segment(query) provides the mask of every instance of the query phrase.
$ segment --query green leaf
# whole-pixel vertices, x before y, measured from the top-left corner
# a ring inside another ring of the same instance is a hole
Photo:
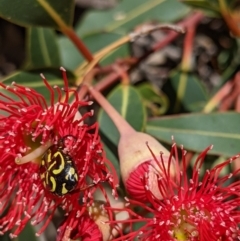
[[[169,101],[166,95],[157,88],[152,85],[148,83],[144,83],[137,86],[137,87],[143,99],[143,102],[145,105],[150,111],[152,115],[157,116],[164,114],[167,110],[169,105]]]
[[[180,1],[194,8],[197,8],[203,10],[211,16],[213,16],[217,17],[221,16],[220,11],[218,0],[182,0]]]
[[[62,72],[58,69],[41,69],[43,70],[38,69],[40,70],[26,71],[20,71],[8,76],[0,81],[4,82],[4,84],[9,85],[13,82],[17,82],[16,83],[24,86],[33,88],[44,96],[46,101],[50,101],[50,97],[49,92],[46,87],[40,76],[40,73],[43,73],[46,78],[51,86],[57,85],[58,86],[63,86],[63,81],[61,73]],[[74,78],[72,73],[68,71],[67,73],[69,82],[70,81],[71,83],[73,79]]]
[[[9,234],[7,231],[5,234],[4,232],[4,234],[0,236],[0,241],[12,241],[12,239],[10,239]]]
[[[22,1],[16,0],[0,0],[0,17],[19,25],[27,27],[30,26],[41,26],[50,27],[58,29],[58,26],[52,17],[54,16],[67,25],[71,26],[74,12],[74,0],[63,0],[59,1],[53,0],[26,0]]]
[[[113,9],[103,11],[95,10],[89,11],[81,22],[77,25],[76,30],[77,33],[92,52],[95,52],[126,35],[132,31],[137,26],[145,22],[156,20],[163,22],[168,22],[178,20],[190,10],[186,5],[180,3],[176,0],[151,0],[147,1],[143,0],[129,0],[125,1],[122,1]],[[66,37],[62,37],[59,41],[60,48],[63,65],[69,69],[74,70],[83,60],[82,56],[80,56],[75,46]],[[124,52],[121,51],[121,57],[125,57],[129,53],[126,46]],[[104,59],[108,63],[116,59],[116,57],[111,55],[112,60]]]
[[[176,92],[177,96],[177,101],[175,105],[175,111],[179,111],[178,110],[181,104],[186,110],[193,111],[198,111],[202,110],[205,105],[208,98],[205,90],[199,79],[193,74],[186,72],[180,71],[176,71],[171,74],[170,79],[172,85]]]
[[[10,238],[9,233],[10,235],[10,231],[7,232],[0,236],[0,241],[24,241],[28,240],[33,241],[39,241],[46,240],[42,237],[37,237],[35,234],[36,232],[33,226],[29,223],[27,223],[27,224],[20,234],[15,238]],[[42,236],[45,234],[40,235]]]
[[[27,40],[27,68],[34,68],[55,67],[59,67],[61,64],[58,46],[57,43],[55,33],[53,30],[45,28],[30,28],[28,29]]]
[[[23,230],[19,235],[17,240],[20,241],[24,241],[28,240],[33,241],[40,241],[40,237],[39,239],[35,234],[35,231],[33,227],[33,226],[28,223]]]
[[[120,85],[112,91],[109,95],[107,99],[113,106],[134,129],[138,131],[142,131],[145,129],[146,119],[146,112],[140,95],[138,91],[134,87],[126,85]],[[101,132],[113,143],[117,146],[119,139],[119,135],[118,131],[112,121],[108,116],[105,111],[101,110],[98,117],[99,124]]]
[[[185,15],[189,10],[184,4],[182,4],[177,0],[151,0],[147,1],[143,0],[138,0],[137,2],[134,0],[129,0],[125,1],[121,1],[116,7],[116,8],[104,11],[99,11],[95,10],[88,13],[82,22],[77,27],[77,33],[81,36],[94,32],[101,30],[107,32],[121,32],[126,34],[133,30],[136,26],[140,25],[145,22],[153,20],[157,20],[163,22],[170,22],[175,21],[179,19]],[[97,18],[100,21],[96,21]],[[93,28],[89,28],[90,25]]]
[[[230,46],[227,48],[222,49],[218,56],[217,60],[219,65],[219,67],[222,71],[226,71],[227,68],[229,68],[229,66],[235,64],[239,64],[239,59],[240,58],[236,59],[236,55],[238,55],[239,49],[239,43],[240,45],[239,39],[233,39],[232,37]]]
[[[235,112],[227,112],[225,113],[197,114],[178,115],[174,116],[158,118],[152,119],[147,122],[146,132],[164,142],[171,144],[171,136],[173,136],[178,145],[183,144],[184,148],[195,151],[200,152],[209,145],[213,144],[214,146],[213,150],[211,150],[210,154],[216,154],[228,156],[234,155],[240,152],[240,114]]]

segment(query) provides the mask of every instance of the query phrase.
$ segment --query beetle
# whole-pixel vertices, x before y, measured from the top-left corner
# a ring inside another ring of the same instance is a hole
[[[59,196],[63,196],[74,190],[76,188],[79,179],[76,167],[72,158],[68,153],[64,152],[64,140],[71,135],[67,135],[60,139],[58,143],[50,146],[42,157],[41,161],[40,170],[40,177],[42,181],[45,188],[51,192]]]

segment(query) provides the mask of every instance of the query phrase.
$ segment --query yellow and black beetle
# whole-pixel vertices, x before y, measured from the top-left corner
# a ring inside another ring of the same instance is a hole
[[[45,188],[51,192],[59,196],[62,196],[74,190],[78,183],[78,175],[75,164],[70,155],[64,152],[64,140],[69,136],[64,136],[59,142],[59,143],[51,146],[42,157],[40,169],[40,176],[42,181]]]

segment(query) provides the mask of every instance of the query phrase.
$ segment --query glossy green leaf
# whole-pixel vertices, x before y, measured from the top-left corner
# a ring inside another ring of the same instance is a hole
[[[40,241],[40,237],[39,239],[35,234],[36,231],[34,230],[33,226],[28,223],[21,233],[19,235],[17,240],[20,241],[24,241],[28,240],[33,241]]]
[[[43,26],[47,27],[58,28],[58,26],[52,17],[54,15],[67,25],[71,25],[72,23],[74,11],[74,0],[63,0],[59,1],[51,0],[26,0],[22,1],[16,0],[0,0],[0,17],[17,24],[25,27],[32,26]]]
[[[232,38],[231,40],[231,44],[230,42],[229,47],[222,49],[218,56],[217,61],[221,70],[225,71],[231,66],[229,65],[239,64],[239,58],[236,58],[236,56],[239,51],[239,39],[235,38]]]
[[[235,112],[228,112],[224,113],[198,114],[193,114],[179,115],[152,119],[147,122],[146,132],[162,141],[171,144],[171,136],[173,136],[178,145],[183,144],[184,148],[195,151],[200,152],[208,146],[213,144],[214,146],[213,150],[211,150],[210,154],[218,154],[222,155],[229,156],[240,153],[240,114]]]
[[[89,11],[84,18],[78,25],[76,28],[77,33],[92,52],[96,52],[109,44],[131,32],[135,27],[145,22],[156,20],[163,22],[168,22],[178,20],[190,10],[186,5],[182,4],[177,0],[151,0],[147,1],[143,0],[129,0],[125,1],[122,1],[113,9],[101,11],[97,10]],[[78,52],[73,44],[66,37],[62,37],[59,41],[60,48],[63,65],[69,69],[73,70],[80,64],[83,59]],[[124,57],[130,52],[125,48],[124,52],[122,51],[120,57]],[[112,55],[107,57],[111,58],[115,61],[116,57]],[[112,60],[105,59],[107,63],[111,62]]]
[[[37,237],[35,233],[37,233],[36,232],[33,226],[32,226],[29,222],[18,236],[17,238],[10,238],[9,234],[11,233],[9,232],[7,232],[0,236],[0,241],[32,241],[42,241],[46,239],[42,237],[44,234],[41,235],[41,237]]]
[[[10,239],[9,234],[10,233],[4,233],[4,234],[0,236],[0,241],[10,241],[13,239]]]
[[[218,0],[181,0],[181,2],[182,2],[189,5],[189,6],[203,10],[212,16],[219,17],[220,15],[219,3]]]
[[[88,13],[82,22],[77,27],[77,33],[81,36],[94,32],[101,30],[105,32],[122,32],[127,33],[143,23],[149,21],[154,20],[158,20],[162,22],[170,22],[175,21],[179,19],[185,15],[189,10],[185,5],[181,3],[177,0],[151,0],[147,1],[143,0],[138,0],[137,2],[134,0],[129,0],[125,1],[121,1],[114,9],[103,11],[99,11],[95,10]],[[97,18],[100,21],[96,21]],[[90,25],[93,28],[89,28]]]
[[[8,76],[5,78],[0,81],[2,81],[6,84],[10,85],[12,82],[16,82],[16,83],[24,86],[33,88],[34,89],[40,93],[45,97],[46,101],[50,100],[49,92],[46,87],[40,76],[40,73],[43,73],[46,78],[51,86],[57,85],[58,86],[63,86],[63,81],[61,73],[62,72],[58,69],[46,69],[42,70],[38,69],[40,70],[28,71],[20,71]],[[73,82],[74,77],[72,73],[68,71],[67,73],[69,82]]]
[[[53,67],[57,67],[61,66],[61,64],[58,46],[56,39],[55,33],[52,29],[42,28],[38,27],[40,28],[30,28],[28,29],[27,40],[27,68],[36,68]]]
[[[170,79],[172,85],[176,92],[177,98],[177,100],[175,104],[175,111],[178,111],[181,105],[187,110],[192,111],[198,111],[202,110],[205,105],[208,98],[205,90],[199,79],[193,74],[187,72],[179,71],[175,71],[175,72],[171,74]]]
[[[113,106],[134,129],[138,131],[141,131],[145,129],[146,119],[146,112],[140,95],[138,91],[134,87],[126,85],[120,85],[112,91],[107,98],[108,100]],[[98,119],[100,127],[101,132],[113,143],[117,146],[119,139],[119,135],[118,131],[112,121],[108,116],[105,111],[101,110],[99,114]]]
[[[145,105],[150,111],[151,115],[156,116],[158,116],[164,114],[167,110],[169,105],[169,101],[166,95],[162,92],[152,85],[148,83],[144,83],[137,86],[137,87],[143,99]]]

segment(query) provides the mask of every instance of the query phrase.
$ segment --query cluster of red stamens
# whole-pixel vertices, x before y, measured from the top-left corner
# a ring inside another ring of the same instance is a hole
[[[39,231],[39,235],[45,229],[52,217],[56,209],[60,206],[67,213],[77,208],[81,213],[85,213],[86,208],[93,203],[93,195],[102,183],[108,183],[112,188],[114,195],[117,195],[116,190],[118,182],[117,177],[111,163],[106,158],[98,133],[98,124],[87,125],[85,120],[93,115],[92,111],[88,112],[82,116],[78,112],[80,107],[88,107],[93,103],[89,101],[79,101],[77,91],[68,88],[68,82],[65,69],[61,68],[65,85],[62,89],[56,86],[51,87],[43,75],[41,76],[46,87],[50,95],[50,105],[47,105],[44,97],[35,90],[21,86],[15,83],[10,86],[0,83],[2,90],[0,94],[0,107],[1,111],[0,122],[0,152],[1,156],[0,163],[0,213],[7,211],[0,220],[0,233],[4,233],[11,230],[11,237],[17,236],[25,226],[30,219],[33,224],[45,223]],[[74,190],[62,195],[57,195],[54,192],[54,186],[58,185],[58,179],[54,180],[48,172],[46,175],[50,183],[53,187],[50,191],[44,187],[46,185],[41,178],[40,168],[48,150],[52,156],[56,153],[51,153],[53,147],[62,155],[61,160],[57,155],[53,161],[46,164],[48,170],[57,172],[64,172],[65,158],[67,158],[70,166],[68,171],[71,175],[74,167],[77,174],[74,186]],[[59,147],[59,141],[68,136],[72,137],[72,142],[64,141],[64,147]],[[71,93],[74,98],[71,105],[68,103]],[[58,166],[58,161],[62,162]],[[104,188],[100,188],[104,193]],[[109,172],[108,167],[112,168]],[[56,167],[52,167],[53,163]]]
[[[163,159],[161,154],[159,158],[149,149],[159,167],[155,172],[157,179],[156,185],[162,197],[162,198],[157,197],[151,192],[148,182],[149,177],[147,172],[141,177],[142,185],[145,189],[146,201],[142,202],[135,199],[126,199],[127,205],[124,210],[128,212],[130,216],[129,220],[111,222],[112,224],[119,225],[119,223],[125,224],[132,229],[127,234],[123,234],[113,241],[133,240],[136,238],[143,241],[155,241],[159,240],[164,241],[195,241],[199,240],[206,241],[229,240],[233,241],[240,239],[240,232],[239,228],[240,218],[240,212],[239,208],[240,198],[240,181],[234,180],[239,177],[239,170],[221,177],[221,170],[233,162],[238,160],[239,155],[235,156],[207,171],[201,179],[200,173],[206,154],[213,147],[209,147],[202,152],[197,159],[194,165],[191,177],[188,177],[185,156],[186,152],[182,149],[182,160],[183,168],[181,171],[176,145],[174,142],[171,152],[168,163]],[[176,167],[176,174],[173,179],[170,168],[173,161]],[[133,207],[138,207],[138,212],[133,211]],[[113,211],[119,211],[119,209],[109,207]],[[135,230],[133,224],[139,224]]]

